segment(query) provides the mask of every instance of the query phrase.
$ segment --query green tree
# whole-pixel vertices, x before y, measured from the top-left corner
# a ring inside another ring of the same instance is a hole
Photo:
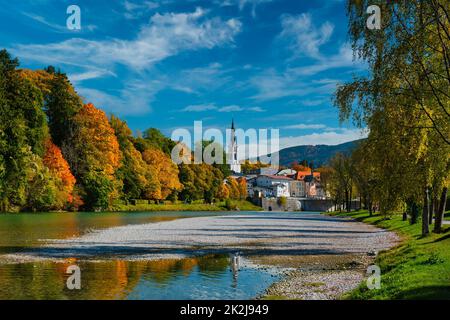
[[[26,205],[26,186],[28,182],[25,168],[29,167],[32,152],[41,157],[44,152],[44,142],[47,136],[48,132],[42,107],[43,98],[41,92],[28,80],[22,77],[17,70],[19,63],[17,59],[12,59],[6,50],[1,50],[0,55],[0,204],[1,211],[17,210]]]
[[[154,128],[150,128],[143,132],[143,137],[139,137],[134,139],[134,143],[136,148],[141,152],[143,152],[148,149],[153,148],[157,148],[161,150],[166,154],[170,156],[172,150],[176,143],[169,138],[163,135],[158,129]]]
[[[70,132],[67,130],[73,126],[73,118],[81,109],[83,105],[81,98],[79,97],[69,81],[66,74],[56,71],[52,67],[48,67],[46,71],[48,74],[47,80],[44,82],[48,89],[45,93],[45,106],[44,106],[48,119],[49,126],[52,138],[55,144],[61,147],[65,141],[69,138]]]
[[[417,0],[394,2],[359,0],[361,1],[348,1],[349,33],[355,55],[365,61],[369,67],[369,74],[364,77],[357,77],[351,82],[340,86],[336,93],[335,104],[339,107],[341,120],[345,120],[352,117],[358,125],[370,128],[369,139],[372,161],[377,177],[376,191],[383,213],[396,210],[406,202],[410,208],[417,208],[416,202],[421,204],[423,209],[422,221],[424,236],[428,233],[430,198],[428,193],[431,187],[434,193],[441,191],[447,184],[450,140],[448,135],[450,131],[449,94],[450,73],[448,60],[449,40],[449,2],[442,0],[421,1]],[[381,30],[369,30],[366,26],[366,7],[374,4],[380,5],[383,15],[383,22]]]
[[[343,203],[345,208],[347,212],[350,212],[351,208],[352,193],[353,185],[353,165],[350,157],[347,156],[340,153],[337,153],[334,158],[330,159],[330,164],[333,170],[332,179],[336,192],[335,197],[335,203]]]

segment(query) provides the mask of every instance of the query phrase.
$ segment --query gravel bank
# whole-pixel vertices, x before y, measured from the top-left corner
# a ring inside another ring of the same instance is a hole
[[[227,216],[197,217],[157,223],[124,226],[95,231],[81,237],[63,240],[48,240],[46,245],[22,254],[24,256],[39,258],[65,258],[70,257],[85,258],[102,256],[106,258],[111,256],[123,259],[157,259],[207,253],[240,251],[247,255],[339,255],[349,253],[359,253],[376,252],[393,246],[397,240],[396,234],[372,226],[344,218],[330,217],[318,214],[284,213],[255,213],[239,215]]]
[[[3,260],[15,263],[48,260],[57,260],[69,258],[94,259],[148,260],[181,258],[192,255],[200,255],[210,253],[232,253],[239,252],[259,266],[276,266],[288,271],[283,279],[269,288],[266,293],[268,297],[273,296],[294,299],[336,299],[346,292],[355,288],[364,278],[366,268],[373,260],[376,253],[394,246],[398,241],[398,237],[393,233],[345,218],[324,216],[319,214],[289,213],[274,213],[256,213],[228,216],[198,217],[149,224],[124,226],[95,231],[81,237],[63,240],[47,240],[46,245],[23,253],[5,256]]]

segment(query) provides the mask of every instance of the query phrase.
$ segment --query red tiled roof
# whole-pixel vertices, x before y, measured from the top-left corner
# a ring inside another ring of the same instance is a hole
[[[311,171],[299,171],[294,175],[294,179],[299,180],[303,180],[306,176],[310,176],[311,175]],[[313,177],[320,178],[320,172],[313,172]]]

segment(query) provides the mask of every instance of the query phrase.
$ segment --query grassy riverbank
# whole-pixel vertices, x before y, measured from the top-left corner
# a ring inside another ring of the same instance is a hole
[[[331,215],[351,217],[359,221],[372,224],[385,229],[396,232],[402,239],[401,244],[394,248],[385,252],[381,252],[376,259],[376,263],[381,269],[381,290],[368,290],[364,282],[355,290],[343,297],[347,299],[450,299],[450,226],[444,224],[444,232],[440,234],[431,233],[428,237],[421,237],[421,222],[411,226],[408,221],[402,221],[401,215],[394,215],[388,220],[384,220],[382,216],[376,215],[370,217],[367,211],[359,211],[359,212],[336,214]]]
[[[184,204],[186,203],[164,204],[148,204],[126,205],[122,204],[116,205],[115,204],[114,211],[120,211],[124,212],[128,211],[132,212],[135,211],[147,211],[151,212],[156,211],[231,211],[239,209],[241,211],[261,211],[262,208],[254,205],[250,202],[243,200],[230,200],[229,203],[223,202],[219,202],[211,204],[200,203]]]

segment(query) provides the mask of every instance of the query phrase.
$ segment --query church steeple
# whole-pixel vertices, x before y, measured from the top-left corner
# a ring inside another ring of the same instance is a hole
[[[240,163],[238,159],[238,147],[235,132],[234,118],[232,118],[230,143],[229,147],[230,163],[230,168],[232,172],[236,173],[240,173],[241,171],[241,167]]]

